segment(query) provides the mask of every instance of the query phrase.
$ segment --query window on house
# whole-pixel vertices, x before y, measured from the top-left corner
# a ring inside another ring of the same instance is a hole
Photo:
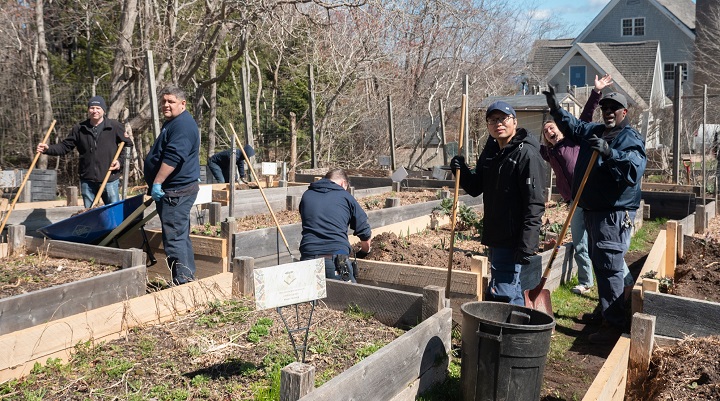
[[[683,75],[683,81],[686,81],[688,77],[688,70],[687,63],[664,63],[664,70],[663,75],[665,80],[675,80],[675,65],[682,65]]]
[[[639,18],[627,18],[621,20],[622,32],[622,36],[644,36],[645,22],[644,16]]]

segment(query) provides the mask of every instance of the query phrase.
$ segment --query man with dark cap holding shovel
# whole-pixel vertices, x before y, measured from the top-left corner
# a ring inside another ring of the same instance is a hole
[[[453,172],[460,170],[460,185],[471,196],[483,195],[484,209],[482,243],[489,247],[489,256],[491,276],[486,300],[504,302],[524,306],[525,302],[520,283],[521,267],[530,263],[530,257],[537,251],[542,217],[545,205],[543,192],[544,186],[544,162],[539,153],[540,145],[537,139],[526,130],[518,127],[515,110],[507,103],[499,101],[488,106],[486,120],[490,135],[473,171],[467,166],[463,156],[457,155],[451,160],[450,167]]]
[[[207,165],[213,176],[218,183],[228,183],[230,179],[230,170],[233,165],[237,166],[240,180],[244,181],[245,171],[245,159],[242,151],[238,149],[236,150],[235,163],[231,163],[232,155],[232,150],[229,149],[215,154],[208,159]],[[256,155],[253,147],[247,144],[243,148],[243,149],[248,158]]]
[[[602,311],[603,323],[599,331],[589,336],[589,341],[598,344],[613,344],[625,329],[624,287],[623,266],[635,215],[640,203],[641,196],[640,181],[646,166],[646,157],[644,141],[640,134],[630,126],[627,118],[628,104],[624,95],[616,92],[605,94],[600,101],[603,123],[587,123],[577,119],[559,106],[552,87],[545,93],[550,111],[558,127],[581,145],[575,169],[573,188],[573,193],[577,192],[584,172],[594,151],[600,154],[591,170],[578,204],[584,211],[584,217],[589,239],[589,252],[596,278]]]
[[[102,199],[105,205],[119,201],[119,178],[124,158],[122,154],[117,160],[113,161],[120,142],[125,142],[125,147],[133,146],[130,138],[126,136],[123,125],[116,120],[105,118],[107,106],[102,96],[92,96],[88,103],[88,119],[77,124],[73,127],[71,133],[62,142],[51,145],[43,143],[38,144],[36,152],[54,156],[62,156],[77,148],[80,158],[78,167],[80,176],[80,190],[85,208],[90,208],[100,188],[108,170],[114,171],[109,178],[102,195]]]

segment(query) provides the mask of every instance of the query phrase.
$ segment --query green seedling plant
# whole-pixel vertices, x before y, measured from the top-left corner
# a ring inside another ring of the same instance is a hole
[[[658,277],[658,272],[651,270],[642,275],[641,278],[655,279],[658,280],[659,285],[658,286],[659,291],[662,293],[672,294],[674,291],[674,282],[673,278],[669,277]]]
[[[250,329],[247,336],[247,339],[249,342],[256,343],[260,342],[261,337],[268,336],[273,323],[271,319],[267,318],[260,318]]]

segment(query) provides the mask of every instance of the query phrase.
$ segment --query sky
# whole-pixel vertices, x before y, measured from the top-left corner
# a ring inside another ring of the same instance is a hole
[[[600,13],[604,6],[608,4],[610,0],[541,0],[534,3],[537,5],[537,16],[541,17],[556,16],[560,17],[563,22],[568,24],[569,32],[570,37],[575,37],[580,34],[585,27]]]

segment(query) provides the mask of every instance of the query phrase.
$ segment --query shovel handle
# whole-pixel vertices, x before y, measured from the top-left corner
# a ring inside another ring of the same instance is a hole
[[[449,248],[449,255],[447,276],[446,283],[445,295],[449,300],[450,296],[450,290],[452,275],[452,269],[454,249],[455,234],[457,214],[458,201],[460,182],[460,171],[458,168],[455,172],[455,181],[453,202],[452,206],[451,229]],[[458,155],[463,147],[463,139],[465,135],[465,122],[467,103],[467,97],[464,93],[462,96],[459,138],[458,145]]]
[[[569,227],[573,216],[593,166],[596,163],[599,153],[594,150],[586,169],[579,188],[574,198],[563,226],[558,238],[556,246],[553,247],[553,251],[542,276],[546,280],[549,276],[554,261]],[[544,281],[540,282],[544,284]]]

